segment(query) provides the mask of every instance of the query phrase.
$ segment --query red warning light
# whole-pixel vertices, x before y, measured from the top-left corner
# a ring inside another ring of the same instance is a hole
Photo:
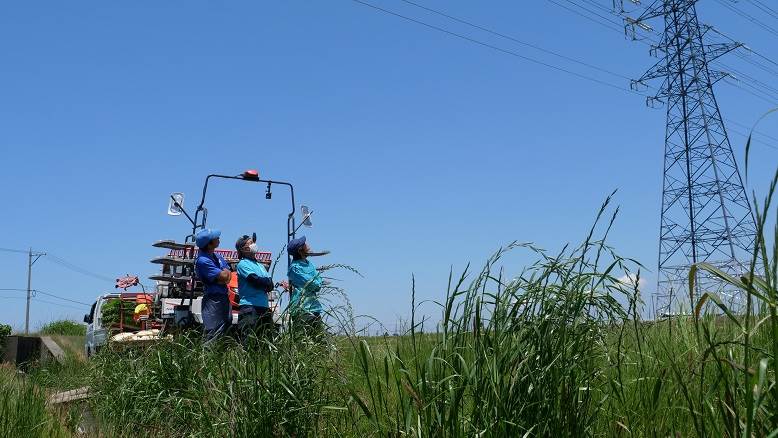
[[[242,178],[246,180],[255,180],[253,181],[259,180],[259,174],[257,170],[247,170],[242,174]]]

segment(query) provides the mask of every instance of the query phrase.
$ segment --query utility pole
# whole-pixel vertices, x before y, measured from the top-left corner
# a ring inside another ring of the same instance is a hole
[[[631,87],[638,91],[646,89],[648,81],[657,79],[662,81],[655,95],[647,98],[648,106],[666,105],[666,123],[657,289],[655,309],[657,316],[674,313],[683,306],[690,312],[703,290],[719,293],[734,310],[742,305],[742,295],[706,273],[698,271],[694,291],[689,291],[689,270],[692,264],[707,262],[730,274],[738,277],[748,271],[756,236],[755,222],[712,86],[728,74],[710,69],[710,62],[743,45],[739,43],[709,44],[702,41],[711,27],[699,24],[696,7],[697,0],[655,0],[636,18],[625,17],[626,29],[635,38],[637,31],[652,31],[649,21],[657,17],[664,21],[664,31],[659,42],[651,48],[651,54],[659,58],[658,62],[639,79],[632,82]]]
[[[41,256],[46,255],[45,253],[33,253],[32,249],[29,247],[28,256],[28,265],[27,288],[26,306],[25,327],[25,334],[29,334],[29,326],[30,304],[32,291],[31,287],[32,267],[34,264]]]

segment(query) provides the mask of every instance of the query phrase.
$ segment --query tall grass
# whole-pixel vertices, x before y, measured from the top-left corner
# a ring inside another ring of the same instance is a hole
[[[39,331],[39,334],[44,335],[80,336],[86,336],[86,325],[68,320],[60,320],[58,321],[53,321],[43,325]]]
[[[107,350],[95,360],[95,374],[91,385],[93,393],[92,405],[97,418],[119,430],[132,431],[128,436],[135,436],[142,430],[152,435],[223,436],[311,436],[327,428],[329,405],[336,404],[338,390],[343,384],[342,373],[329,358],[329,344],[286,333],[273,343],[256,338],[249,347],[243,347],[229,340],[212,348],[204,347],[198,337],[181,338],[155,346],[144,351],[121,352]]]
[[[640,263],[620,256],[606,244],[617,213],[606,200],[583,243],[552,254],[524,244],[512,244],[493,255],[482,269],[451,276],[440,310],[440,323],[435,333],[422,333],[413,286],[411,290],[411,322],[404,337],[363,338],[356,335],[350,311],[335,314],[341,335],[316,339],[291,329],[273,342],[258,339],[247,347],[228,342],[213,348],[204,347],[197,338],[182,338],[138,352],[106,351],[95,360],[92,381],[94,409],[102,421],[129,435],[144,433],[167,436],[543,436],[778,436],[778,310],[778,225],[773,231],[773,248],[768,248],[768,220],[778,183],[777,171],[765,199],[755,200],[758,237],[750,272],[737,279],[703,262],[690,271],[690,291],[695,290],[699,269],[743,291],[747,299],[745,310],[739,314],[714,292],[690,293],[694,312],[687,318],[653,321],[641,320]],[[507,251],[533,251],[538,260],[515,276],[507,276],[500,265]]]
[[[39,437],[43,438],[70,437],[70,433],[62,424],[59,417],[48,410],[46,406],[45,395],[41,390],[32,384],[23,380],[13,368],[0,368],[0,436],[7,437]]]
[[[134,436],[144,430],[150,434],[200,436],[589,436],[774,436],[778,428],[774,363],[775,351],[775,255],[761,249],[766,275],[727,279],[760,301],[761,314],[735,315],[711,291],[701,297],[719,305],[720,314],[703,315],[704,302],[696,304],[697,314],[687,319],[644,321],[640,319],[640,264],[618,256],[605,242],[615,218],[606,201],[583,244],[550,254],[528,245],[513,244],[495,254],[481,270],[450,277],[445,300],[440,302],[441,322],[435,333],[421,333],[416,311],[415,287],[411,294],[412,316],[408,333],[400,337],[364,338],[351,334],[316,340],[292,330],[272,342],[257,340],[247,348],[228,341],[214,348],[203,347],[197,337],[180,339],[137,352],[106,352],[96,359],[92,381],[94,410],[102,421]],[[506,251],[527,250],[536,253],[538,261],[514,277],[506,277],[499,265]],[[706,269],[724,278],[716,269],[702,264],[697,269]]]
[[[358,409],[351,412],[368,418],[373,429],[383,435],[510,436],[580,436],[598,432],[598,420],[607,407],[608,397],[619,391],[618,373],[612,373],[611,367],[618,368],[620,358],[609,354],[610,341],[619,339],[620,329],[628,319],[628,309],[636,309],[637,291],[615,277],[640,266],[614,254],[603,239],[594,240],[594,228],[581,246],[552,255],[526,245],[512,245],[496,254],[469,281],[467,271],[457,279],[451,278],[446,300],[442,304],[441,330],[431,339],[418,335],[414,312],[410,335],[394,345],[392,353],[377,360],[368,343],[363,340],[356,344],[360,376],[366,384],[363,388],[353,388],[352,397]],[[501,270],[494,269],[504,252],[523,246],[539,254],[539,261],[515,278],[505,279]],[[603,237],[607,234],[615,214],[603,229]],[[606,202],[597,219],[605,212]]]

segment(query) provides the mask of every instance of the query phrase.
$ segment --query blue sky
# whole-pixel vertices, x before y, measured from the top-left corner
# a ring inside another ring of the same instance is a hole
[[[181,239],[188,231],[185,219],[165,216],[168,193],[182,190],[191,209],[208,173],[236,174],[253,167],[266,177],[294,182],[299,200],[315,209],[315,228],[305,231],[314,247],[333,251],[325,261],[355,265],[365,276],[339,275],[357,314],[372,315],[390,326],[409,315],[411,275],[415,275],[418,299],[442,300],[450,267],[459,272],[469,261],[479,266],[495,249],[516,239],[554,250],[583,238],[603,198],[615,188],[621,212],[610,241],[621,252],[656,270],[664,122],[664,110],[647,109],[642,97],[588,81],[390,16],[348,0],[323,1],[203,2],[10,2],[0,12],[0,148],[4,165],[0,177],[2,247],[45,251],[110,279],[128,273],[146,277],[156,271],[148,261],[160,252],[150,246],[157,239]],[[654,61],[643,46],[548,1],[488,2],[424,0],[423,4],[629,77],[639,77]],[[227,247],[241,234],[257,231],[262,246],[276,253],[283,243],[286,200],[279,190],[266,202],[262,186],[220,183],[209,194],[209,224],[223,230]],[[398,0],[371,0],[375,4],[525,56],[530,56],[624,87],[628,81],[595,71],[435,16]],[[111,283],[68,270],[44,256],[34,267],[33,288],[85,302],[114,287]],[[700,2],[700,17],[773,59],[778,59],[776,37],[713,2]],[[721,83],[716,92],[724,117],[749,126],[772,105],[736,87]],[[0,289],[26,287],[26,256],[0,251]],[[761,191],[778,160],[777,149],[755,144],[749,183]],[[81,318],[86,309],[41,302],[41,295],[32,301],[31,324],[34,328],[55,317]],[[0,291],[0,321],[23,326],[23,292]],[[724,63],[772,85],[777,78],[731,54]],[[532,258],[519,252],[506,260],[506,270],[515,273]],[[777,118],[765,120],[760,130],[778,138]],[[744,137],[730,131],[737,158],[742,161]],[[646,294],[654,291],[655,275],[647,272]],[[769,23],[770,17],[740,6]]]

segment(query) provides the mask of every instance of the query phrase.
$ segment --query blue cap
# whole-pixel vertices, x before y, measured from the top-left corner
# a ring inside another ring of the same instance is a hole
[[[205,228],[197,232],[195,236],[195,240],[197,247],[202,248],[206,247],[211,241],[215,239],[220,237],[222,231]]]
[[[287,246],[288,253],[291,255],[296,255],[300,249],[304,247],[306,242],[306,237],[302,235],[302,237],[294,239],[289,242]]]

